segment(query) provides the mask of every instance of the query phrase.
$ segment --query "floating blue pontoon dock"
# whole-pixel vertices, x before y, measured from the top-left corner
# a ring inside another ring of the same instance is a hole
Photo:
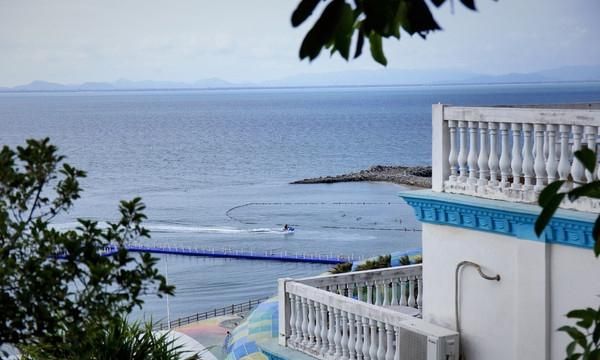
[[[127,250],[131,252],[140,252],[177,255],[205,257],[244,259],[249,260],[261,260],[287,262],[294,262],[324,264],[336,264],[355,261],[360,259],[352,256],[321,255],[315,254],[262,251],[235,250],[231,249],[213,249],[185,248],[165,246],[153,246],[127,245]],[[109,255],[117,251],[115,247],[109,247],[104,250],[104,254]]]

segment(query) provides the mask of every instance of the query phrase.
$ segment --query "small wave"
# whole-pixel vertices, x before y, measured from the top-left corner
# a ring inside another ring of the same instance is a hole
[[[256,233],[271,234],[282,233],[281,229],[267,228],[242,229],[227,227],[213,227],[207,226],[203,227],[195,226],[171,225],[146,225],[145,227],[152,232],[161,233],[198,233],[221,234],[233,234]]]
[[[246,234],[251,233],[274,234],[280,234],[284,232],[279,228],[258,228],[242,229],[229,227],[207,226],[166,225],[158,224],[147,224],[143,226],[152,232],[159,233],[195,233],[218,234]],[[66,222],[64,223],[51,224],[51,227],[59,231],[74,230],[80,225],[78,222]],[[97,225],[101,228],[105,228],[107,225],[103,221]]]

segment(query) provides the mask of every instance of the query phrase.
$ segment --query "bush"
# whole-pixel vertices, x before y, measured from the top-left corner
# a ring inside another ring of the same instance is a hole
[[[359,271],[376,269],[385,268],[391,267],[391,255],[386,255],[384,256],[379,256],[377,259],[373,260],[368,260],[363,264],[359,265],[356,270]]]
[[[159,360],[177,360],[182,359],[183,353],[181,346],[175,345],[175,340],[166,332],[161,334],[153,333],[151,323],[142,324],[138,322],[129,323],[125,317],[114,321],[106,327],[93,332],[94,336],[86,338],[84,343],[77,344],[65,351],[58,351],[52,344],[42,344],[30,345],[23,348],[24,359],[36,360],[46,359],[50,360],[69,359],[111,360],[115,359],[130,360],[142,360],[146,359]],[[192,355],[186,360],[199,359],[198,355]]]
[[[336,264],[330,271],[331,274],[337,274],[350,272],[352,268],[352,264],[351,262],[348,262],[344,263]]]

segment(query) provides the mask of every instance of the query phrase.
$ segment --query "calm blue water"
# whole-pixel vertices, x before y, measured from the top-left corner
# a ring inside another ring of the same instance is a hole
[[[600,84],[559,84],[552,85],[443,86],[421,87],[236,90],[174,92],[129,92],[0,94],[0,144],[18,145],[28,138],[49,136],[71,163],[89,172],[83,184],[85,192],[72,213],[58,220],[58,226],[70,227],[78,216],[102,220],[115,218],[118,200],[142,196],[147,206],[148,226],[152,231],[154,242],[204,247],[371,255],[420,246],[420,233],[402,229],[420,229],[411,211],[396,195],[403,187],[383,184],[287,185],[295,179],[341,173],[365,168],[375,164],[429,164],[431,156],[431,104],[439,102],[458,105],[530,104],[600,101]],[[304,276],[325,271],[325,266],[191,258],[168,256],[159,265],[165,270],[168,262],[169,280],[177,285],[177,296],[170,299],[172,317],[177,317],[273,293],[277,278]],[[166,316],[164,301],[149,296],[143,312],[157,319]],[[275,232],[285,223],[293,224],[297,230],[291,237]],[[262,203],[238,207],[227,214],[228,209],[249,203]]]

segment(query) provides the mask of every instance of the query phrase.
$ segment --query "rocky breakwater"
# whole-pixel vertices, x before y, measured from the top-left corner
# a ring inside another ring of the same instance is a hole
[[[388,166],[376,165],[366,170],[340,175],[305,179],[292,182],[291,184],[316,184],[346,182],[373,181],[377,181],[428,188],[431,188],[431,177],[432,171],[431,166],[416,166],[412,167],[402,166]]]

